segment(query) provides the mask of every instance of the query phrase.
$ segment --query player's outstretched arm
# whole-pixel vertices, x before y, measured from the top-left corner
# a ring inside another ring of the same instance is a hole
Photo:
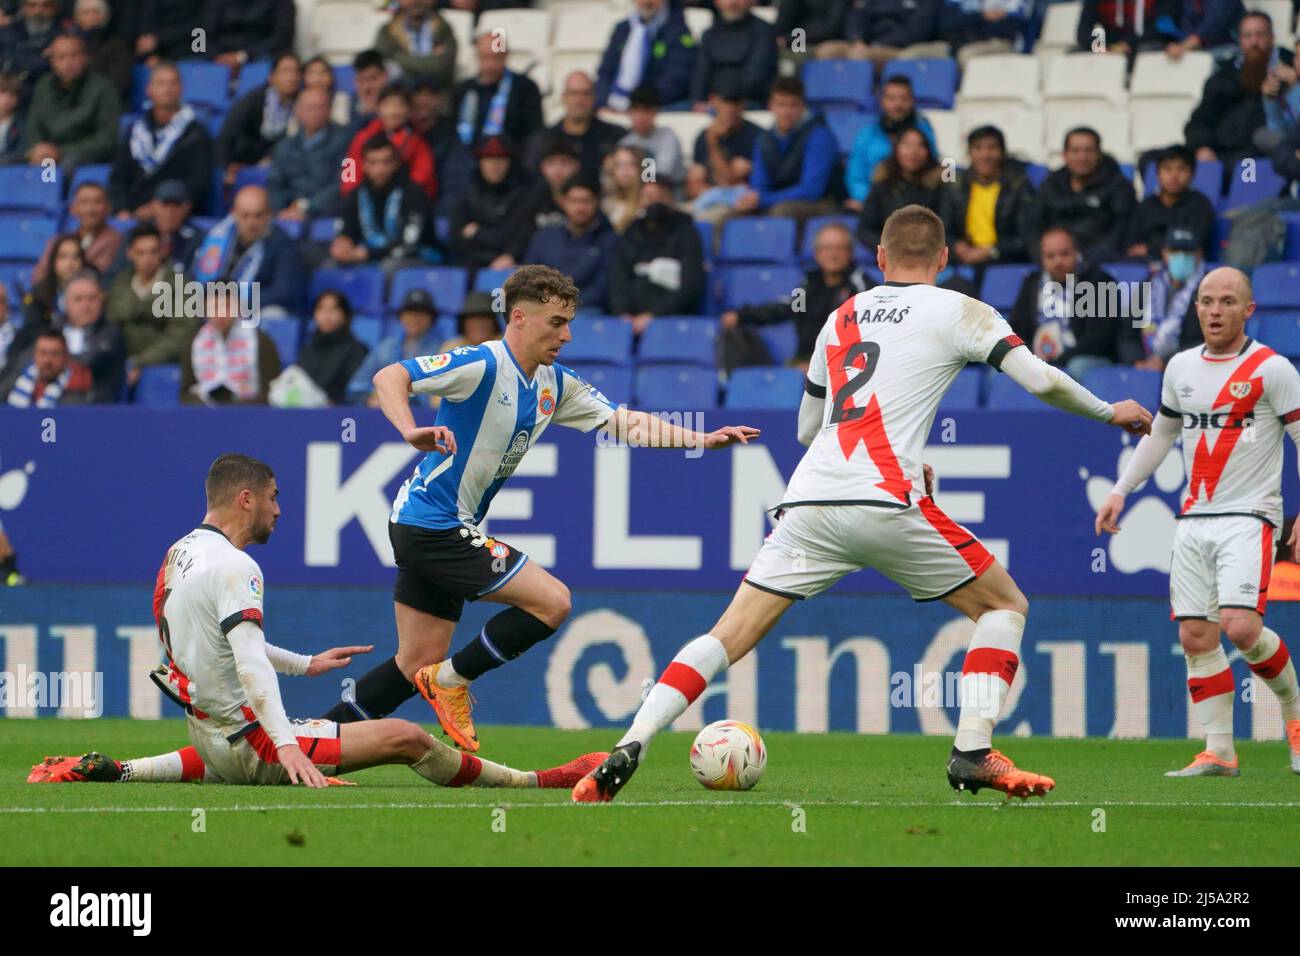
[[[1048,365],[1023,346],[1017,346],[1007,353],[1001,362],[1000,370],[1045,403],[1083,417],[1121,427],[1133,434],[1145,435],[1150,432],[1152,414],[1131,399],[1111,404],[1097,397],[1061,370]]]
[[[1118,519],[1122,511],[1126,495],[1149,478],[1167,455],[1181,431],[1181,418],[1162,413],[1156,416],[1150,434],[1143,437],[1112,490],[1098,510],[1095,521],[1095,533],[1116,533],[1120,530]]]
[[[420,427],[416,425],[410,404],[411,377],[406,368],[399,363],[394,363],[383,368],[371,379],[381,410],[406,441],[421,451],[454,454],[456,450],[455,439],[452,431],[444,426]]]
[[[727,426],[708,433],[697,432],[680,426],[652,414],[620,407],[610,418],[604,427],[607,432],[622,442],[634,447],[667,448],[700,448],[708,450],[726,447],[735,443],[745,444],[760,435],[760,430],[749,426]]]
[[[266,654],[276,673],[292,676],[316,676],[337,669],[348,666],[354,655],[368,653],[373,650],[373,645],[337,647],[312,655],[300,654],[272,645],[268,641],[265,645]]]

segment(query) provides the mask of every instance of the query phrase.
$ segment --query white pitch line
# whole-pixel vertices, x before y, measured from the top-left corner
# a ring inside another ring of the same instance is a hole
[[[464,803],[442,802],[429,803],[287,804],[213,806],[93,807],[0,807],[0,814],[157,813],[190,813],[196,809],[212,812],[308,811],[443,810],[519,809],[565,809],[579,806],[568,801],[552,803],[515,802],[504,799],[499,801]],[[999,801],[771,801],[747,801],[670,800],[666,801],[622,801],[609,806],[636,808],[671,807],[728,808],[816,807],[827,808],[954,808],[999,809],[1009,804]],[[1300,801],[1287,802],[1105,801],[1040,801],[1023,805],[1048,808],[1107,807],[1170,808],[1299,808]]]

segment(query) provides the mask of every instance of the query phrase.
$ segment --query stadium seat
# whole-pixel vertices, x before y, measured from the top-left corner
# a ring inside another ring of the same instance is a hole
[[[911,81],[917,106],[950,110],[958,84],[958,68],[954,59],[912,59],[897,59],[887,65],[882,74],[882,81],[900,75],[905,76]]]
[[[681,145],[683,156],[688,159],[693,156],[693,152],[697,138],[712,122],[712,115],[705,113],[669,111],[659,113],[656,124],[672,131]]]
[[[37,165],[0,166],[0,211],[27,210],[49,215],[56,215],[62,207],[62,184],[54,166],[48,167]]]
[[[68,196],[73,195],[78,187],[85,182],[95,182],[107,187],[111,168],[111,164],[85,164],[77,168],[69,185]]]
[[[22,312],[20,305],[25,294],[32,289],[32,277],[33,265],[17,263],[0,264],[0,284],[6,285],[9,295],[9,321],[13,322],[16,326],[21,324]]]
[[[354,337],[369,348],[373,348],[383,337],[384,329],[384,322],[381,317],[371,316],[355,316],[351,322],[350,327]]]
[[[1131,75],[1129,91],[1132,98],[1147,100],[1159,98],[1163,99],[1182,100],[1189,97],[1199,102],[1204,84],[1214,69],[1215,61],[1211,53],[1204,51],[1188,51],[1177,60],[1173,60],[1160,50],[1139,53],[1135,58]]]
[[[324,56],[333,64],[347,63],[359,52],[370,47],[378,31],[389,19],[387,11],[366,0],[354,0],[354,2],[324,4],[316,7],[311,13],[308,44],[310,52]]]
[[[1119,56],[1099,56],[1090,52],[1083,52],[1053,58],[1044,63],[1043,86],[1043,108],[1048,112],[1059,105],[1068,104],[1098,105],[1125,108],[1128,102],[1128,94],[1125,86],[1127,65],[1126,58]]]
[[[1119,163],[1131,163],[1135,158],[1131,140],[1130,118],[1126,107],[1111,105],[1099,99],[1092,102],[1068,99],[1044,104],[1044,115],[1046,120],[1044,145],[1048,148],[1051,168],[1058,168],[1062,163],[1056,155],[1062,151],[1065,136],[1069,130],[1079,126],[1087,126],[1096,130],[1101,138],[1103,152],[1110,155]]]
[[[1295,311],[1267,312],[1259,316],[1257,334],[1260,341],[1277,352],[1290,358],[1300,358],[1300,310]]]
[[[1008,101],[1021,104],[1028,108],[1035,108],[1040,100],[1040,60],[1036,57],[1024,54],[1000,54],[973,58],[965,70],[957,98],[960,103],[983,101]]]
[[[1222,162],[1218,160],[1198,160],[1191,187],[1207,196],[1213,203],[1217,203],[1222,191],[1223,169]],[[1144,196],[1154,196],[1158,190],[1158,183],[1155,163],[1150,163],[1143,171]]]
[[[457,41],[456,79],[460,79],[473,74],[476,70],[476,58],[474,50],[474,11],[453,9],[448,3],[438,12],[448,24]]]
[[[654,412],[706,410],[717,406],[717,374],[715,370],[694,365],[650,365],[638,368],[635,378],[635,401],[639,407]]]
[[[1184,139],[1184,127],[1195,104],[1194,100],[1177,101],[1162,99],[1133,99],[1129,103],[1130,129],[1130,140],[1136,153],[1182,143]]]
[[[774,363],[784,364],[790,361],[795,355],[798,345],[798,334],[793,321],[788,321],[775,324],[758,326],[756,330],[768,348],[769,354]]]
[[[724,309],[735,309],[743,306],[773,301],[790,296],[803,282],[803,274],[795,268],[776,266],[736,266],[722,270],[722,305]]]
[[[476,34],[490,33],[497,28],[504,29],[509,51],[517,52],[527,51],[534,54],[542,54],[550,49],[552,42],[553,19],[549,11],[523,8],[499,8],[482,11],[476,25]]]
[[[1131,283],[1142,282],[1150,278],[1150,270],[1146,264],[1139,262],[1122,261],[1118,262],[1103,263],[1102,268],[1118,281]]]
[[[875,110],[875,98],[872,92],[874,79],[872,62],[865,60],[810,60],[804,64],[802,77],[805,85],[807,101],[813,105],[825,107],[831,106],[848,107],[864,112]]]
[[[1082,375],[1081,384],[1096,395],[1111,400],[1132,398],[1149,409],[1157,408],[1160,400],[1162,373],[1154,370],[1136,369],[1121,364],[1091,369]]]
[[[241,66],[236,85],[234,98],[237,99],[268,82],[273,62],[267,58],[247,62]],[[336,87],[337,83],[337,69],[336,71]]]
[[[555,20],[553,50],[557,52],[587,52],[602,53],[609,42],[612,33],[622,14],[606,3],[569,4],[555,12]]]
[[[749,367],[736,369],[729,378],[724,407],[732,409],[798,410],[803,394],[803,374],[800,370],[778,367]]]
[[[711,318],[672,316],[660,316],[650,323],[641,335],[636,357],[639,364],[664,363],[691,363],[713,368],[715,358],[714,351],[717,323]]]
[[[1288,181],[1274,170],[1271,159],[1257,159],[1255,163],[1253,181],[1245,181],[1246,170],[1238,169],[1228,177],[1228,189],[1226,198],[1222,201],[1221,208],[1226,210],[1254,204],[1269,199],[1277,198],[1288,186]]]
[[[935,138],[941,164],[944,157],[966,156],[967,148],[961,133],[961,117],[954,109],[927,109],[922,111],[924,117],[931,125]]]
[[[176,64],[180,74],[185,102],[211,106],[224,113],[229,106],[231,73],[230,68],[222,64],[203,59],[184,59]]]
[[[990,410],[1003,411],[1057,411],[1053,407],[1044,403],[1032,395],[1005,374],[992,374],[988,379],[984,406]]]
[[[683,11],[686,24],[693,37],[698,41],[712,25],[714,17],[712,9],[694,7],[685,7]]]
[[[378,266],[356,266],[347,268],[329,267],[321,268],[313,274],[310,285],[310,297],[314,300],[320,293],[328,290],[342,293],[347,297],[354,311],[358,313],[377,314],[383,310],[383,296],[384,274]]]
[[[436,318],[434,325],[435,336],[441,343],[458,336],[459,332],[458,324],[458,319],[451,316],[444,315]]]
[[[979,101],[971,103],[961,102],[956,109],[961,121],[961,134],[963,138],[976,127],[992,124],[1002,131],[1007,142],[1008,152],[1013,156],[1027,162],[1042,162],[1046,157],[1043,133],[1043,118],[1040,111],[1027,109],[1021,104],[1010,102]]]
[[[1046,165],[1036,163],[1032,163],[1027,165],[1026,175],[1035,189],[1040,188],[1051,171]]]
[[[767,6],[755,6],[750,10],[755,16],[770,24],[774,24],[778,15],[777,7],[773,5]]]
[[[1025,277],[1038,267],[1031,264],[994,264],[986,268],[979,298],[988,304],[1005,313],[1012,308]]]
[[[496,289],[501,287],[513,272],[513,269],[493,269],[483,268],[478,271],[475,277],[473,287],[475,291],[492,292]]]
[[[286,236],[296,241],[302,238],[305,232],[306,224],[303,220],[293,219],[276,219],[275,224]]]
[[[702,220],[695,220],[695,227],[700,240],[703,253],[703,257],[706,262],[712,262],[713,256],[713,223]]]
[[[977,409],[980,404],[981,391],[984,378],[983,368],[979,366],[968,366],[960,371],[945,394],[941,398],[938,407],[939,411],[955,411]]]
[[[579,317],[569,325],[573,340],[564,345],[561,354],[561,364],[581,363],[604,363],[620,365],[630,363],[632,358],[633,336],[631,324],[617,317]]]
[[[1291,262],[1300,261],[1300,214],[1283,214],[1283,218],[1287,227],[1283,257],[1284,261]]]
[[[570,365],[562,362],[582,379],[595,387],[616,405],[628,405],[632,403],[632,369],[627,366],[603,365]]]
[[[467,289],[467,273],[463,268],[452,266],[436,266],[432,267],[410,267],[401,269],[394,274],[387,299],[389,311],[396,311],[408,292],[415,288],[422,288],[431,295],[439,313],[445,315],[456,315],[463,304]]]
[[[863,127],[873,120],[873,115],[849,109],[827,109],[824,113],[825,119],[836,141],[841,156],[846,156],[851,152],[855,139]]]
[[[46,245],[56,232],[57,223],[54,218],[36,216],[29,213],[13,214],[0,213],[0,261],[34,262],[39,259]]]
[[[1042,28],[1033,52],[1041,59],[1049,59],[1066,53],[1076,48],[1078,22],[1081,15],[1083,5],[1082,0],[1071,2],[1047,3]]]
[[[302,327],[300,320],[296,318],[283,318],[279,319],[263,318],[258,329],[265,332],[275,343],[282,365],[287,367],[295,362],[298,354]]]
[[[1291,309],[1300,309],[1300,264],[1292,263],[1265,263],[1255,269],[1252,278],[1254,297],[1258,307],[1262,309],[1284,308]]]
[[[180,390],[181,372],[179,364],[163,364],[143,367],[134,394],[134,402],[142,406],[158,408],[175,407],[180,404]]]
[[[1295,13],[1291,0],[1253,0],[1246,9],[1257,10],[1268,13],[1272,21],[1276,48],[1284,50],[1292,50],[1295,44],[1295,34],[1292,28],[1292,19]]]
[[[308,237],[311,242],[328,243],[332,241],[341,227],[341,220],[336,218],[319,218],[312,221],[308,230]]]
[[[270,171],[269,167],[250,165],[240,169],[236,175],[233,191],[237,192],[247,186],[254,186],[265,187],[269,177]]]
[[[794,257],[797,223],[791,218],[767,216],[748,216],[730,219],[724,225],[718,261],[727,263],[758,262],[785,263]]]

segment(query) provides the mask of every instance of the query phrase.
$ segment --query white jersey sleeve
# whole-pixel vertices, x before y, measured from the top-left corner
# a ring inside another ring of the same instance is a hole
[[[215,590],[213,597],[222,634],[227,634],[240,623],[249,622],[261,628],[263,620],[264,578],[256,561],[243,552],[234,551],[229,560],[224,560],[210,579]]]
[[[605,424],[617,410],[615,405],[594,386],[586,382],[571,369],[558,364],[554,366],[559,394],[559,398],[552,419],[553,423],[574,428],[585,433]]]
[[[1170,359],[1165,368],[1163,373],[1161,389],[1160,413],[1172,417],[1181,417],[1181,408],[1176,389],[1177,368],[1181,358],[1182,352]]]
[[[830,327],[829,319],[823,326],[819,333],[810,359],[805,381],[805,391],[815,398],[826,398],[828,382],[827,352],[826,347],[827,331]]]
[[[961,313],[952,325],[952,344],[957,353],[969,362],[987,363],[998,369],[1002,358],[1010,349],[1024,344],[997,309],[973,298],[963,296]]]
[[[416,393],[440,395],[446,401],[459,402],[470,397],[476,390],[493,361],[490,352],[481,346],[462,346],[445,353],[404,360],[400,363],[407,371],[411,379],[411,390]]]
[[[1261,370],[1264,374],[1264,392],[1269,404],[1285,425],[1300,420],[1300,373],[1291,362],[1279,356],[1264,364]]]

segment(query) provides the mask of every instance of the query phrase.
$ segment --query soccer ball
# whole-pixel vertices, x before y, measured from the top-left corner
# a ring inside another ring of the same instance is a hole
[[[707,725],[697,736],[690,750],[690,765],[695,776],[704,787],[712,790],[747,791],[754,787],[762,777],[767,761],[766,748],[759,733],[750,725],[736,720],[724,720]]]

